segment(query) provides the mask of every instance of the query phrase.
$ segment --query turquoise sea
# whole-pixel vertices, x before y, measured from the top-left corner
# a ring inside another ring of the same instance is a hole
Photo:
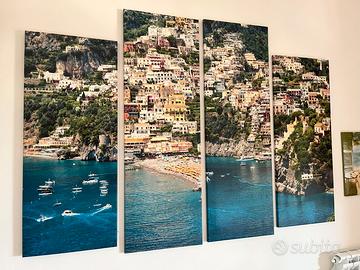
[[[126,171],[125,178],[125,252],[133,252],[183,246],[202,244],[201,197],[201,192],[192,192],[193,185],[185,180],[174,177],[170,175],[159,174],[145,169],[137,169],[139,170]]]
[[[276,193],[277,205],[277,226],[282,227],[317,223],[326,222],[329,217],[334,213],[334,194],[322,193],[306,196],[297,196],[289,194],[281,193]]]
[[[207,197],[208,241],[215,241],[274,234],[273,223],[272,175],[271,161],[259,162],[251,161],[241,162],[233,158],[219,157],[207,157],[206,162],[206,171],[208,172],[207,191]]]
[[[33,158],[25,158],[23,164],[23,256],[33,256],[111,247],[117,246],[117,162],[103,163],[92,161],[52,160]],[[82,180],[87,179],[90,172],[95,173],[99,176],[99,180],[105,180],[109,183],[107,196],[100,196],[100,184],[82,186]],[[55,181],[53,195],[39,196],[37,188],[50,178]],[[72,193],[72,187],[83,187],[83,192],[76,194]],[[63,210],[70,210],[76,214],[72,216],[62,216]],[[111,204],[111,208],[103,206]]]

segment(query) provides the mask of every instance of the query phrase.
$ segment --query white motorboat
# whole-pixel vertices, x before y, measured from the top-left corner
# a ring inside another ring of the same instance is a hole
[[[53,194],[53,187],[49,185],[40,185],[37,190],[39,194],[39,196],[45,196]]]
[[[44,215],[40,215],[40,218],[36,219],[37,222],[44,222],[53,218],[54,217],[48,217]]]
[[[50,180],[50,179],[46,181],[45,180],[45,184],[49,186],[55,185],[55,181],[54,180]]]
[[[42,196],[48,196],[53,194],[52,191],[47,191],[45,192],[41,192],[37,195]]]
[[[99,183],[104,186],[108,185],[109,184],[107,180],[100,180]]]
[[[108,209],[112,208],[112,205],[111,204],[107,204],[101,209],[105,209],[103,210]]]
[[[90,178],[87,180],[83,180],[82,183],[84,185],[91,185],[96,184],[98,183],[98,179],[94,178]]]
[[[78,193],[82,192],[82,187],[75,187],[72,189],[72,193]]]
[[[236,160],[238,161],[253,161],[254,160],[254,156],[243,156],[239,159]]]
[[[66,210],[61,214],[63,217],[67,216],[71,216],[80,215],[77,213],[75,213],[70,210]]]
[[[90,177],[96,177],[98,175],[95,173],[89,172],[91,173],[87,176]]]
[[[107,196],[108,192],[108,189],[101,189],[100,192],[100,196],[102,197]]]
[[[212,171],[208,171],[210,172],[206,172],[206,175],[212,176],[213,174],[214,176],[214,172]]]
[[[39,185],[38,190],[38,191],[43,190],[53,189],[54,188],[50,185],[46,185],[48,184],[44,185]]]

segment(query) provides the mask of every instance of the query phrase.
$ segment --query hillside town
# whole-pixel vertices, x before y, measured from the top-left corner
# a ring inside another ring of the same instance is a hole
[[[258,59],[252,50],[254,49],[243,43],[244,35],[241,31],[249,26],[239,26],[237,31],[228,31],[220,26],[212,28],[212,32],[205,34],[204,54],[205,62],[205,83],[206,126],[210,129],[207,135],[207,154],[217,156],[231,156],[246,159],[255,159],[264,160],[271,159],[270,91],[269,86],[269,67],[267,59]],[[267,36],[263,40],[267,42]]]
[[[29,32],[26,41],[26,57],[24,86],[25,102],[24,115],[25,119],[24,140],[24,156],[46,157],[50,158],[67,159],[71,158],[87,160],[94,159],[100,161],[117,160],[117,132],[116,128],[117,92],[116,42],[102,41],[83,38],[69,37],[71,41],[63,42],[63,37],[59,35]],[[108,56],[100,55],[102,53],[98,47],[102,45],[111,48]],[[37,53],[47,54],[42,59],[38,60]],[[47,43],[47,51],[41,52]],[[84,131],[85,126],[90,130]],[[96,124],[92,121],[97,118]]]
[[[333,186],[332,179],[331,132],[330,109],[330,91],[328,67],[328,61],[302,58],[279,56],[273,56],[273,81],[274,109],[276,164],[276,185],[277,191],[290,193],[298,195],[303,195],[327,191],[331,191]]]
[[[124,122],[125,158],[127,164],[135,164],[145,166],[151,160],[156,159],[154,169],[160,171],[160,167],[167,169],[170,174],[175,171],[181,175],[188,177],[197,183],[200,176],[200,160],[198,156],[200,151],[200,133],[199,128],[200,112],[199,89],[199,26],[198,21],[184,18],[149,14],[143,14],[148,17],[144,35],[135,36],[130,40],[124,40]],[[126,28],[126,19],[124,33],[129,35],[137,30],[130,27]],[[136,19],[128,15],[128,20]],[[184,162],[190,158],[192,162]],[[168,166],[171,161],[172,166]]]

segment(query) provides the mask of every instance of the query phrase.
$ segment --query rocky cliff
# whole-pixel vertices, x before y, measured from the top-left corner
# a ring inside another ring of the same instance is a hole
[[[73,78],[82,78],[86,74],[90,73],[97,69],[100,64],[100,61],[97,55],[96,55],[90,51],[82,51],[84,52],[66,54],[60,59],[56,60],[56,71],[58,72],[60,71],[71,76]]]
[[[295,195],[308,195],[325,192],[333,188],[327,183],[331,182],[332,172],[328,172],[322,175],[313,174],[314,177],[309,179],[301,179],[301,172],[295,170],[297,159],[295,158],[290,159],[289,152],[281,156],[277,155],[275,158],[275,187],[277,192],[283,192]]]
[[[206,142],[206,154],[211,156],[228,157],[232,157],[239,158],[242,156],[250,155],[254,155],[254,147],[245,142],[233,141],[225,143],[214,143]]]

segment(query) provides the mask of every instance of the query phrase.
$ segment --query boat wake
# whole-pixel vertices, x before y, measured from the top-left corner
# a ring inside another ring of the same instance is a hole
[[[91,216],[92,216],[108,209],[112,208],[112,205],[110,204],[106,204],[106,205],[100,208],[91,214]]]
[[[37,218],[36,221],[40,223],[40,222],[44,222],[50,220],[54,218],[53,216],[48,216],[50,217],[42,215],[41,214],[40,218]]]

